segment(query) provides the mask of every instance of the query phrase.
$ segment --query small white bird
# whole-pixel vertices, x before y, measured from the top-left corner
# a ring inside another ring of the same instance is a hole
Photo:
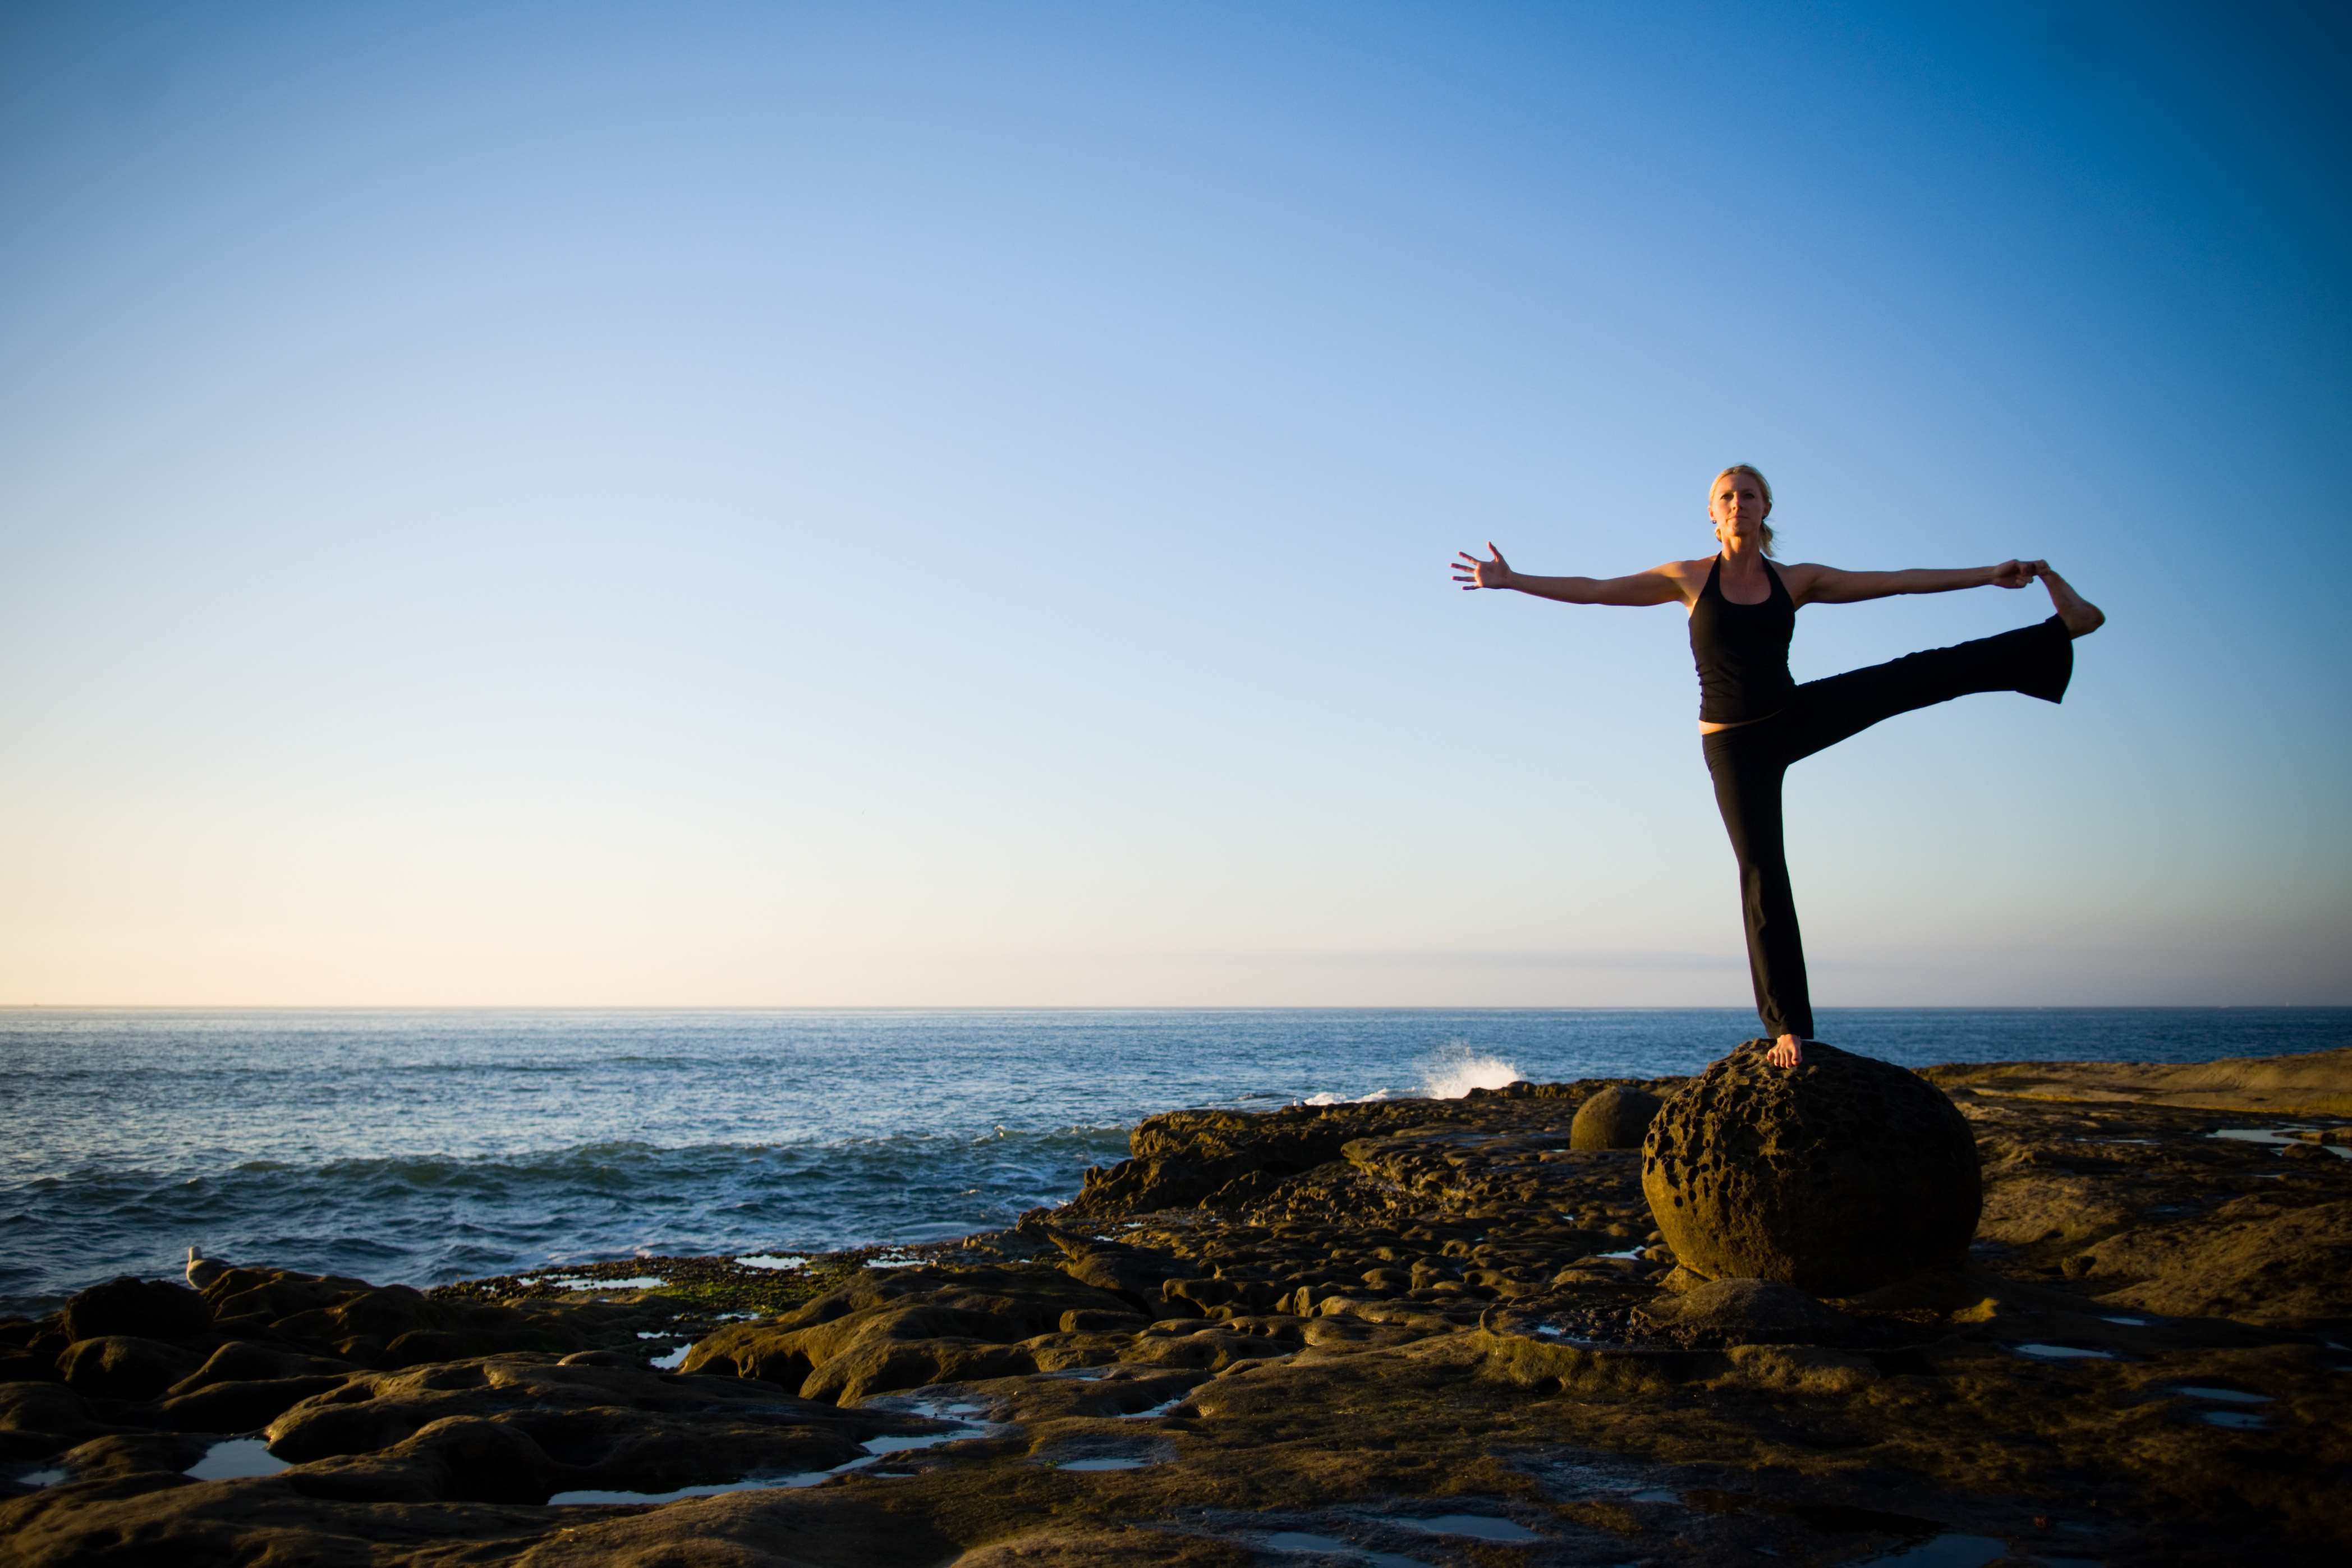
[[[185,1277],[190,1286],[201,1290],[227,1271],[231,1266],[226,1261],[207,1256],[197,1246],[190,1245],[185,1270]]]

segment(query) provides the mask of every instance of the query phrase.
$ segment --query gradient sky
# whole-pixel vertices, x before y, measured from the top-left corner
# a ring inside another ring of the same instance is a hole
[[[1771,476],[1784,557],[1870,569],[2046,557],[2109,612],[2063,706],[1986,696],[1894,721],[1792,773],[1791,862],[1822,1004],[2352,1002],[2352,849],[2346,732],[2347,344],[2346,26],[2335,8],[1921,5],[84,5],[0,10],[0,996],[23,1004],[1717,1004],[1748,1000],[1733,869],[1701,761],[1683,618],[1456,591],[1446,558],[1494,538],[1523,570],[1614,574],[1708,550],[1705,486],[1730,461]],[[1806,610],[1794,654],[1800,679],[2042,619],[2039,588]]]

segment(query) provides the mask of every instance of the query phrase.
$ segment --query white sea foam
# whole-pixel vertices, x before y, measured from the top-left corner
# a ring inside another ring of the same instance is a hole
[[[1475,1050],[1462,1041],[1450,1042],[1422,1063],[1423,1093],[1427,1098],[1448,1099],[1464,1097],[1474,1088],[1500,1089],[1522,1077],[1515,1064],[1491,1053]]]

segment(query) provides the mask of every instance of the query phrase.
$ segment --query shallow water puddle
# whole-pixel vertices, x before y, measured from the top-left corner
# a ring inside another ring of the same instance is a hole
[[[1905,1568],[1980,1568],[2008,1555],[2007,1544],[1997,1538],[1949,1533],[1859,1564],[1856,1568],[1880,1568],[1884,1565],[1900,1564]]]
[[[1139,1469],[1159,1462],[1150,1459],[1132,1458],[1097,1458],[1062,1461],[1049,1467],[1064,1471],[1108,1471]]]
[[[1168,1414],[1185,1402],[1190,1396],[1189,1391],[1145,1410],[1122,1413],[1120,1419],[1139,1419],[1159,1417]]]
[[[1274,1550],[1289,1552],[1325,1552],[1347,1555],[1370,1563],[1376,1568],[1435,1568],[1424,1561],[1400,1554],[1378,1552],[1352,1545],[1336,1539],[1302,1531],[1279,1531],[1264,1538]]]
[[[753,1476],[729,1482],[695,1485],[658,1493],[601,1490],[585,1490],[556,1493],[548,1500],[548,1506],[665,1503],[691,1498],[759,1490],[797,1489],[814,1486],[836,1476],[864,1469],[888,1456],[988,1435],[985,1427],[962,1424],[946,1432],[909,1437],[878,1437],[861,1444],[866,1455],[828,1469],[785,1475]],[[904,1479],[900,1472],[874,1472],[877,1477]]]
[[[1392,1522],[1430,1533],[1464,1536],[1490,1541],[1520,1543],[1546,1539],[1541,1535],[1502,1517],[1468,1514],[1448,1514],[1424,1519],[1392,1517]]]
[[[2182,1396],[2208,1400],[2241,1404],[2257,1404],[2273,1402],[2271,1396],[2215,1386],[2176,1385],[2169,1391]]]
[[[2137,1327],[2147,1326],[2147,1320],[2125,1316],[2107,1316],[2100,1320],[2114,1324]]]
[[[2270,1425],[2264,1416],[2252,1412],[2227,1410],[2210,1410],[2197,1413],[2196,1419],[2203,1424],[2235,1430],[2255,1430],[2266,1428]]]
[[[666,1371],[674,1371],[679,1368],[694,1346],[688,1343],[661,1355],[650,1359],[649,1365]]]
[[[2279,1146],[2309,1146],[2322,1148],[2340,1158],[2352,1158],[2352,1145],[2317,1143],[2313,1140],[2297,1136],[2301,1132],[2316,1132],[2320,1129],[2305,1127],[2270,1128],[2232,1128],[2217,1130],[2210,1135],[2217,1138]]]
[[[1679,1494],[1664,1489],[1652,1489],[1633,1493],[1629,1500],[1635,1502],[1672,1504],[1678,1505],[1684,1500]]]
[[[792,1270],[804,1268],[808,1260],[804,1256],[786,1256],[769,1254],[755,1254],[733,1259],[738,1265],[770,1270]]]
[[[268,1453],[266,1439],[259,1437],[240,1437],[215,1443],[202,1459],[184,1472],[195,1480],[216,1480],[271,1476],[289,1468],[289,1463]]]
[[[525,1281],[550,1285],[571,1291],[597,1290],[646,1290],[659,1287],[667,1283],[663,1278],[656,1276],[637,1276],[617,1280],[545,1277],[536,1281]]]
[[[2020,1354],[2038,1359],[2055,1360],[2084,1358],[2114,1360],[2117,1358],[2115,1353],[2102,1350],[2040,1343],[2026,1343],[2009,1347]]]

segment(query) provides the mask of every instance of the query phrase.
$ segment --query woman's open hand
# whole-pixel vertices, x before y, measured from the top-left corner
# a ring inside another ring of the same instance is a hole
[[[2013,590],[2030,585],[2046,562],[2009,559],[1993,568],[1991,580],[1992,585]]]
[[[1479,559],[1467,552],[1457,552],[1458,559],[1452,566],[1455,580],[1465,591],[1481,588],[1498,589],[1509,587],[1513,573],[1498,549],[1490,541],[1486,547],[1494,558],[1491,561]]]

